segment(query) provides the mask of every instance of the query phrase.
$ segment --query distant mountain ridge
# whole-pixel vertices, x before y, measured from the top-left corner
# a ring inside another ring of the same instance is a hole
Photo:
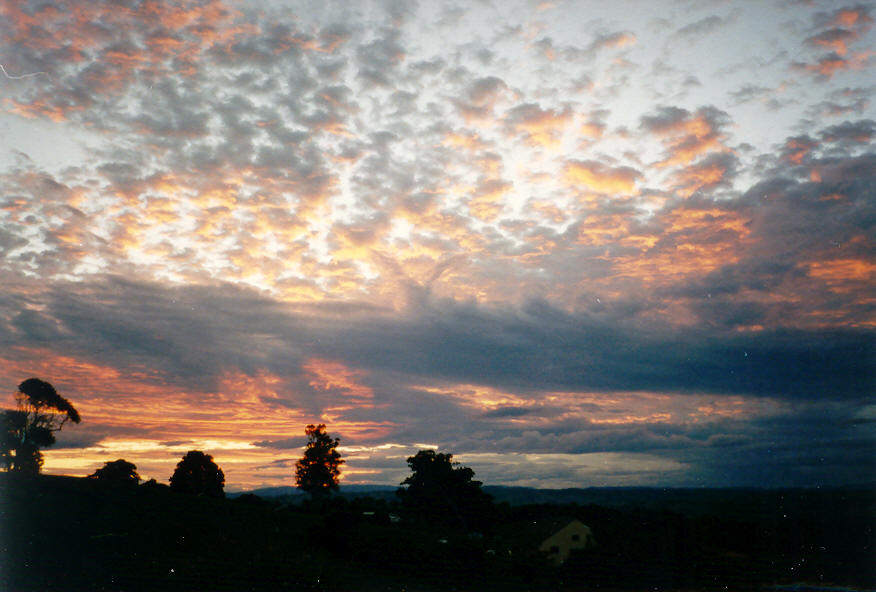
[[[487,485],[482,489],[498,503],[507,503],[513,506],[533,504],[558,505],[576,504],[620,508],[635,507],[698,513],[707,513],[721,507],[721,513],[747,514],[760,508],[767,509],[805,499],[816,499],[843,491],[864,493],[864,499],[876,504],[876,484],[864,484],[845,487],[764,489],[760,488],[670,488],[648,487],[604,487],[548,489],[514,486]],[[345,498],[366,497],[389,500],[396,500],[397,486],[362,484],[358,485],[342,485],[338,493]],[[229,497],[235,497],[244,493],[252,493],[264,498],[279,497],[303,499],[304,494],[292,485],[257,489],[248,492],[228,493]]]
[[[246,493],[253,494],[266,498],[275,497],[297,497],[306,495],[301,490],[293,486],[277,486],[273,487],[259,488],[252,490],[247,490],[236,492],[227,492],[228,497],[236,497]],[[368,494],[379,494],[394,493],[399,487],[386,485],[357,484],[355,485],[344,485],[340,487],[339,492],[342,495],[351,495],[356,496]]]

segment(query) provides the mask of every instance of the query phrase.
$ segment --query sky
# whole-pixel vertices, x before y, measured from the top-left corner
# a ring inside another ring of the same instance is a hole
[[[0,14],[0,392],[10,408],[19,382],[33,376],[50,382],[81,412],[82,424],[66,426],[46,454],[45,473],[83,476],[120,457],[136,464],[142,477],[165,482],[186,450],[205,450],[224,471],[228,490],[293,484],[307,423],[322,423],[341,440],[345,483],[397,484],[410,473],[404,459],[427,447],[450,453],[486,484],[543,487],[636,486],[825,486],[873,481],[876,476],[876,106],[876,5],[850,2],[668,1],[269,2],[120,0],[58,3],[2,0]]]

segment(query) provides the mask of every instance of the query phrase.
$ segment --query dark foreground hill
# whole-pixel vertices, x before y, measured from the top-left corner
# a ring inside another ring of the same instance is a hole
[[[367,499],[349,501],[339,498],[323,505],[272,503],[251,494],[228,499],[178,494],[163,486],[108,486],[93,479],[41,475],[26,479],[0,472],[0,590],[12,592],[58,591],[286,591],[309,590],[381,591],[514,590],[539,589],[552,576],[535,552],[501,557],[489,552],[485,536],[419,520],[392,521],[385,502]]]
[[[820,490],[574,490],[537,493],[507,490],[503,494],[556,503],[496,504],[476,530],[404,512],[386,499],[363,497],[367,490],[319,506],[243,495],[231,500],[178,495],[163,487],[109,487],[90,479],[42,476],[24,481],[0,472],[0,590],[19,592],[42,590],[212,590],[259,591],[310,590],[378,591],[521,590],[757,590],[776,585],[842,586],[869,589],[876,587],[876,496],[871,488]],[[564,566],[553,568],[537,550],[540,541],[536,526],[576,518],[591,526],[597,547],[574,553]]]
[[[797,514],[804,512],[829,515],[837,505],[859,507],[862,511],[876,504],[876,484],[841,487],[809,488],[667,488],[645,487],[603,487],[548,489],[525,487],[485,485],[482,489],[497,503],[506,503],[512,506],[533,505],[567,506],[575,504],[581,506],[593,505],[607,508],[673,511],[689,516],[720,516],[726,519],[746,520],[767,518],[779,512]],[[382,485],[342,485],[338,494],[349,500],[365,497],[391,502],[397,500],[397,487]],[[300,503],[308,497],[292,485],[257,489],[249,492],[265,499],[281,499],[287,503]],[[228,497],[236,497],[243,493],[232,493]]]

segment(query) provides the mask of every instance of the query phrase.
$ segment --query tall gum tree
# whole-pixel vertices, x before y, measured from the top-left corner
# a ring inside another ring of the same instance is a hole
[[[38,474],[43,464],[43,456],[39,449],[50,446],[56,442],[54,433],[61,430],[67,422],[80,423],[81,419],[79,413],[69,401],[57,393],[56,389],[48,382],[35,378],[29,378],[19,384],[16,396],[16,409],[2,411],[2,452],[0,452],[0,462],[7,470],[25,474]]]

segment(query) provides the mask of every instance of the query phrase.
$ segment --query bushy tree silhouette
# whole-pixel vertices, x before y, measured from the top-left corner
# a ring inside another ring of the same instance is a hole
[[[29,474],[37,474],[43,463],[43,456],[39,449],[51,446],[55,441],[54,432],[59,431],[68,420],[78,424],[81,420],[79,414],[70,402],[59,394],[51,384],[36,378],[30,378],[19,384],[16,396],[17,410],[4,410],[0,418],[2,434],[2,453],[0,453],[0,462],[7,470]]]
[[[105,462],[104,466],[98,469],[88,477],[109,484],[118,485],[136,485],[140,482],[140,477],[137,472],[135,465],[123,459]]]
[[[212,456],[201,451],[189,451],[177,465],[175,470],[170,479],[170,489],[177,492],[214,497],[224,497],[224,488],[225,480],[224,473],[213,460]]]
[[[140,486],[146,490],[151,490],[153,491],[157,490],[166,489],[170,488],[166,484],[157,482],[154,478],[152,478],[145,482]]]
[[[453,455],[448,453],[438,453],[433,450],[421,450],[414,456],[408,458],[407,462],[413,473],[403,481],[397,493],[404,506],[413,511],[423,520],[444,522],[451,521],[464,528],[478,527],[488,516],[492,498],[481,490],[482,483],[473,479],[475,471],[452,461]]]
[[[313,499],[321,498],[338,489],[338,481],[340,474],[340,465],[345,462],[337,450],[339,443],[339,438],[333,438],[327,434],[325,424],[314,425],[309,423],[304,430],[308,438],[303,457],[296,464],[296,481],[297,487],[310,494]]]

